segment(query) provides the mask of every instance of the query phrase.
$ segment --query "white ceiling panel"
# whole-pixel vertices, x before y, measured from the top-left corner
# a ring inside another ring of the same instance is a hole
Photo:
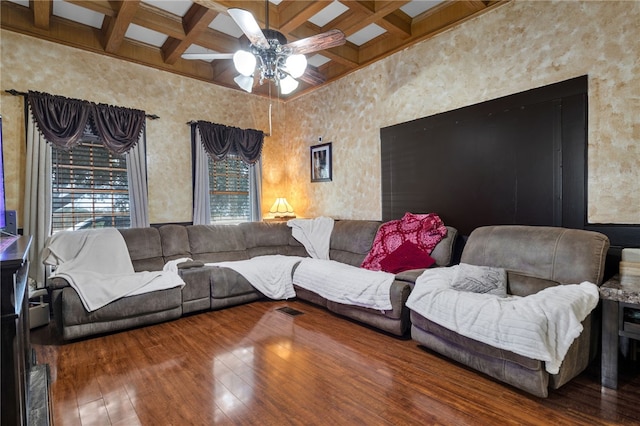
[[[413,18],[443,2],[443,0],[414,0],[399,8],[412,18]]]
[[[215,30],[237,38],[241,37],[244,33],[242,31],[235,22],[228,14],[219,13],[210,24],[209,27]]]
[[[330,61],[330,59],[320,54],[316,54],[306,59],[308,63],[309,64],[315,67],[319,67]]]
[[[156,7],[178,16],[183,17],[189,9],[193,4],[193,2],[189,0],[142,0],[142,2]]]
[[[104,15],[76,5],[60,0],[54,0],[52,10],[53,15],[96,28],[101,28],[104,19]]]
[[[152,46],[161,47],[167,39],[169,37],[167,35],[139,26],[135,24],[130,24],[125,34],[125,37],[134,40],[142,42]]]
[[[14,3],[27,7],[29,7],[29,0],[7,0],[9,1],[13,3]]]
[[[386,32],[386,30],[376,24],[373,23],[348,37],[347,36],[347,40],[359,46],[360,46],[372,40],[382,34]]]
[[[310,18],[308,21],[320,27],[324,26],[348,10],[350,9],[344,5],[336,0]]]

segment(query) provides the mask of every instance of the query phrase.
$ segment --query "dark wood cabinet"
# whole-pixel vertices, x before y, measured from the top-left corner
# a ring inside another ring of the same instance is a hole
[[[30,386],[31,378],[35,365],[35,358],[32,351],[30,341],[28,287],[27,280],[29,264],[27,259],[27,255],[31,242],[31,237],[20,236],[0,253],[1,285],[0,299],[1,317],[1,362],[0,377],[1,425],[22,425],[33,424],[30,420],[30,406],[32,402]],[[48,423],[48,415],[44,415],[44,423]]]

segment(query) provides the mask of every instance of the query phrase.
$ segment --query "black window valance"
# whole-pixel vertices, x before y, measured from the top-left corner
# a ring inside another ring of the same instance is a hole
[[[79,143],[88,124],[109,151],[115,154],[122,154],[128,152],[138,141],[145,124],[145,112],[140,110],[93,103],[88,101],[68,98],[39,92],[29,91],[26,97],[39,130],[48,142],[61,149],[69,150]]]
[[[243,129],[202,121],[198,121],[190,124],[199,130],[201,137],[203,147],[209,156],[215,161],[221,161],[228,155],[235,155],[241,158],[245,162],[249,164],[253,164],[260,159],[264,138],[264,132],[253,129]]]

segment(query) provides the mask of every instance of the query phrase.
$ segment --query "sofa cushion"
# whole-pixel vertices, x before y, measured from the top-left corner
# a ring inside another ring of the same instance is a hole
[[[185,226],[170,224],[168,225],[164,225],[159,228],[159,232],[161,240],[163,255],[166,261],[182,258],[191,258],[192,256],[189,244],[188,234]]]
[[[291,231],[285,222],[277,223],[253,222],[247,222],[239,224],[239,226],[243,232],[246,248],[250,257],[268,255],[289,255],[289,239],[291,235]]]
[[[393,274],[408,270],[424,268],[428,268],[434,264],[435,260],[413,243],[406,241],[395,250],[380,261],[381,269],[386,272],[395,273]]]
[[[186,227],[193,260],[197,260],[206,263],[237,260],[245,260],[249,258],[245,243],[244,236],[241,228],[236,225],[191,225]]]
[[[334,225],[330,241],[330,259],[354,266],[360,266],[365,257],[370,251],[377,231],[380,226],[380,222],[375,221],[355,220],[339,220],[334,222]]]
[[[155,271],[162,270],[164,266],[164,261],[160,236],[158,229],[150,227],[148,228],[123,228],[118,230],[122,235],[126,243],[135,272],[146,271]]]

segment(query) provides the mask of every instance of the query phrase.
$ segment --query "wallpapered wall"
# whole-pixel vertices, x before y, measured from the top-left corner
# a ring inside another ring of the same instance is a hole
[[[494,10],[449,31],[376,63],[309,95],[287,103],[287,134],[293,136],[289,143],[296,154],[298,168],[290,170],[292,182],[308,182],[308,147],[316,143],[318,134],[333,142],[334,161],[333,182],[292,185],[292,202],[309,216],[324,215],[346,218],[366,218],[377,219],[381,217],[379,128],[454,109],[587,74],[589,78],[588,171],[588,221],[594,223],[640,223],[640,32],[640,2],[545,2],[515,1]],[[423,158],[424,166],[429,167],[429,158]],[[425,182],[425,185],[438,185],[442,182]]]
[[[514,1],[455,28],[356,72],[314,92],[283,104],[273,100],[273,136],[265,139],[263,183],[263,212],[276,196],[286,196],[299,215],[309,217],[321,215],[354,219],[377,219],[381,218],[379,128],[384,127],[583,75],[589,74],[588,220],[593,223],[640,223],[640,27],[640,2],[542,2]],[[188,120],[200,119],[246,128],[268,129],[268,100],[118,60],[65,47],[1,30],[1,95],[9,208],[20,210],[23,198],[24,152],[22,98],[5,94],[4,89],[34,90],[146,110],[162,118],[148,122],[148,153],[150,218],[152,223],[191,221],[191,173]],[[333,144],[333,182],[310,183],[309,147],[318,143],[318,136]]]
[[[243,128],[252,128],[268,131],[268,119],[269,101],[263,98],[123,61],[59,45],[3,30],[1,34],[1,109],[3,120],[3,139],[6,169],[6,192],[9,209],[18,209],[18,221],[21,228],[25,166],[25,152],[23,110],[24,98],[3,92],[8,89],[41,91],[52,94],[144,110],[149,114],[157,114],[161,119],[147,121],[147,151],[150,223],[187,222],[192,220],[192,185],[190,127],[186,123],[192,120],[203,120]],[[279,162],[279,151],[273,141],[279,139],[278,118],[284,112],[280,104],[273,106],[274,137],[266,139],[263,152],[264,162],[272,164],[274,156]],[[281,178],[280,174],[267,168],[264,176],[267,188],[264,193],[266,199],[273,199],[276,195],[270,192],[270,182]]]

